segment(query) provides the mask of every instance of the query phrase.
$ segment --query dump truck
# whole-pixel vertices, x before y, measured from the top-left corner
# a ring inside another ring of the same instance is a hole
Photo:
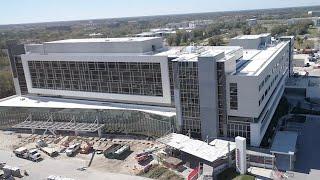
[[[123,145],[120,149],[116,150],[114,154],[115,154],[115,158],[117,158],[121,156],[123,154],[129,151],[130,151],[130,146],[128,145]]]
[[[52,147],[48,147],[48,144],[43,140],[38,140],[36,143],[36,147],[40,150],[46,154],[51,157],[54,157],[58,155],[59,154],[57,150],[56,149]]]
[[[107,158],[112,158],[115,151],[121,148],[123,146],[119,144],[114,144],[108,148],[104,151],[104,156]]]
[[[109,148],[110,150],[107,149],[105,153],[104,152],[105,157],[112,159],[117,159],[126,152],[130,151],[130,146],[128,145],[116,145],[118,146],[114,146],[114,148],[110,149],[112,146]]]
[[[21,147],[17,149],[12,152],[18,157],[34,161],[35,162],[39,161],[41,159],[41,155],[37,150],[37,149],[28,150],[28,149],[24,147]]]
[[[66,155],[68,156],[72,156],[76,154],[80,149],[80,143],[76,143],[74,144],[69,146],[66,150]]]

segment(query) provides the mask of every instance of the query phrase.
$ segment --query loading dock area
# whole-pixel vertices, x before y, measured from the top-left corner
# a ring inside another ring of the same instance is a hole
[[[297,149],[296,146],[297,142],[298,134],[297,132],[287,131],[278,131],[275,137],[272,145],[270,151],[274,156],[275,154],[276,162],[276,166],[279,170],[283,170],[285,171],[294,169],[294,165],[296,154]]]

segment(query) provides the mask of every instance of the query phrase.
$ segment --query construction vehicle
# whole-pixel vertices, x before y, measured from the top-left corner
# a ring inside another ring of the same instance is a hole
[[[151,154],[147,152],[142,152],[144,153],[140,153],[135,156],[135,159],[140,163],[147,160],[151,157]]]
[[[144,151],[140,153],[135,156],[135,158],[139,163],[147,160],[152,157],[152,153],[155,151],[159,150],[161,148],[156,147],[152,147],[154,148],[151,148],[143,150]]]
[[[93,147],[89,142],[85,142],[87,143],[82,147],[81,148],[80,154],[88,154],[93,151]]]
[[[65,140],[60,144],[65,147],[69,147],[70,143],[71,142],[76,138],[73,136],[68,136],[64,138]]]
[[[116,150],[114,154],[115,154],[115,158],[118,158],[123,154],[129,151],[130,151],[130,146],[128,145],[123,145],[120,149]]]
[[[35,162],[39,161],[41,159],[41,155],[37,150],[37,149],[28,150],[28,149],[24,147],[21,147],[17,149],[12,152],[18,157],[34,161]]]
[[[54,157],[58,155],[59,154],[57,150],[55,148],[49,147],[48,148],[48,144],[45,141],[41,139],[40,141],[39,139],[36,143],[36,147],[46,154],[51,157]]]
[[[117,144],[115,147],[114,145],[107,149],[104,154],[105,156],[106,157],[112,159],[117,159],[121,157],[121,155],[122,155],[127,152],[130,151],[130,146],[128,145],[121,145]]]
[[[6,179],[15,179],[11,177],[17,177],[21,178],[22,177],[21,172],[19,167],[14,167],[7,165],[6,164],[3,168],[3,178]],[[1,177],[0,179],[2,179]]]
[[[74,144],[69,146],[66,150],[66,155],[70,157],[71,156],[75,155],[80,149],[80,143],[76,143]]]
[[[121,148],[123,146],[119,144],[114,144],[108,148],[104,151],[104,156],[107,158],[112,158],[115,151]]]

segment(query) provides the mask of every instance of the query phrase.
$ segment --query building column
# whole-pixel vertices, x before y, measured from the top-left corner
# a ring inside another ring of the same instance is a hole
[[[79,135],[79,131],[75,130],[75,136],[78,136]]]
[[[292,155],[289,155],[290,161],[290,167],[289,167],[291,171],[292,169]]]
[[[235,149],[236,157],[236,170],[241,174],[246,174],[247,170],[247,166],[246,149],[247,151],[246,144],[246,138],[245,138],[238,136],[235,138],[236,146],[236,151]]]
[[[274,157],[272,157],[272,169],[274,169],[275,165],[274,160],[275,162],[275,158],[274,154],[273,152],[272,154]]]
[[[32,134],[35,134],[35,129],[33,127],[31,130]]]
[[[102,136],[102,129],[100,129],[102,128],[98,129],[98,135],[100,139]]]

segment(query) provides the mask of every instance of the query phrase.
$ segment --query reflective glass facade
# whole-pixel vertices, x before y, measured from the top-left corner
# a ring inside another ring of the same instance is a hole
[[[161,70],[160,63],[142,62],[96,62],[62,61],[29,61],[28,64],[33,88],[58,90],[81,91],[89,92],[110,93],[135,95],[158,96],[163,96]]]
[[[184,132],[188,132],[190,129],[190,132],[194,134],[195,133],[200,135],[201,131],[200,111],[199,94],[198,70],[198,62],[178,62],[179,85],[180,93],[180,99],[182,114],[183,123],[183,127],[182,128]]]

